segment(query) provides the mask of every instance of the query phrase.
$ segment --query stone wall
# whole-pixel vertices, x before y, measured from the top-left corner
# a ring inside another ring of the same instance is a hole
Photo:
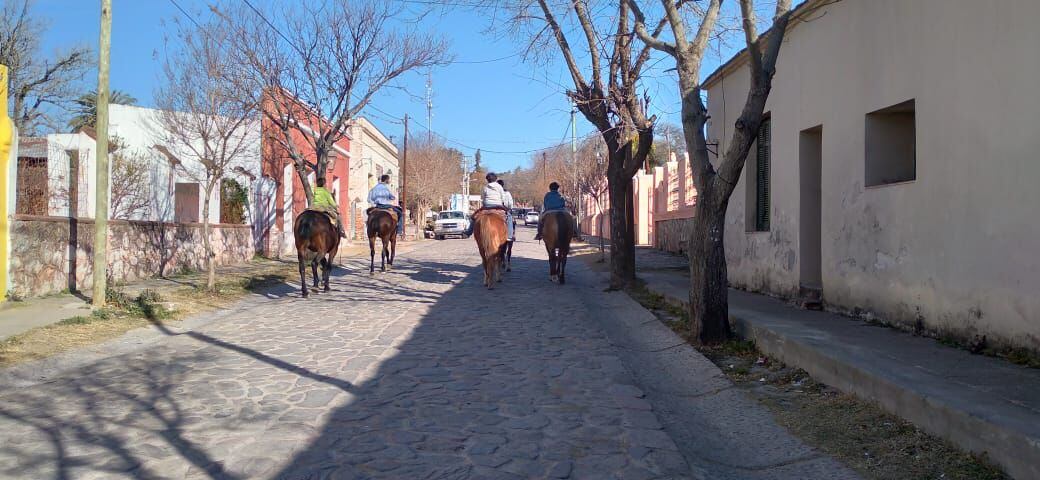
[[[13,219],[11,231],[11,290],[16,295],[24,297],[38,296],[64,290],[88,292],[92,285],[92,267],[94,224],[93,219],[75,219],[66,217],[18,216]],[[206,256],[201,223],[181,224],[135,221],[109,220],[109,281],[121,282],[204,269]],[[250,225],[212,225],[212,238],[216,253],[217,265],[247,262],[254,256],[254,249]]]
[[[687,246],[687,237],[691,227],[692,218],[678,218],[665,220],[656,221],[654,225],[654,246],[659,249],[673,253],[684,254],[688,253]]]

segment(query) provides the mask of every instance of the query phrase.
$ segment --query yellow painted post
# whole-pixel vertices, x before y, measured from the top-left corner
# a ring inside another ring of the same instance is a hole
[[[0,302],[6,301],[8,292],[7,287],[8,282],[9,254],[8,250],[10,225],[8,214],[9,160],[13,145],[13,128],[11,120],[8,116],[8,67],[0,64]]]

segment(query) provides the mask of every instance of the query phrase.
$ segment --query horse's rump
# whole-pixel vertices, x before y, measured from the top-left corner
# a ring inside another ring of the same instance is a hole
[[[569,245],[574,232],[574,225],[573,218],[569,212],[565,210],[555,210],[544,212],[541,219],[543,240],[546,244],[547,248],[554,247],[559,247],[564,244]]]
[[[297,218],[297,220],[305,214],[303,213],[311,212],[323,215],[329,219],[331,223],[335,224],[336,220],[337,222],[336,212],[329,207],[315,206],[310,206],[305,209]]]
[[[377,213],[384,213],[389,215],[395,223],[399,220],[399,216],[397,210],[391,207],[371,207],[366,210],[366,213],[370,218]]]

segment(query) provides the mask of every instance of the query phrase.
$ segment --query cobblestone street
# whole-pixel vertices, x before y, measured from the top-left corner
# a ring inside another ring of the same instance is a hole
[[[606,295],[579,261],[571,261],[572,280],[564,288],[548,282],[543,246],[530,242],[517,242],[512,271],[500,288],[490,293],[480,285],[479,258],[472,240],[428,241],[400,258],[393,272],[368,276],[366,261],[354,260],[338,270],[332,292],[301,299],[296,290],[253,297],[219,319],[194,329],[159,327],[162,341],[65,372],[38,385],[4,389],[0,395],[0,477],[7,478],[402,478],[720,478],[701,465],[692,469],[597,320],[588,299]]]

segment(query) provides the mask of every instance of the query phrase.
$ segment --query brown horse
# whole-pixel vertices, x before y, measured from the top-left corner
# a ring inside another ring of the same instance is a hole
[[[495,283],[500,282],[504,266],[507,243],[507,232],[504,212],[499,210],[481,210],[473,215],[474,228],[473,233],[480,253],[485,274],[484,283],[489,290],[494,288]]]
[[[397,221],[389,211],[382,209],[374,209],[370,211],[367,222],[367,233],[369,241],[370,251],[370,274],[374,274],[375,241],[377,237],[381,239],[382,244],[381,257],[381,271],[384,272],[391,268],[396,254],[397,230]]]
[[[317,267],[320,262],[322,269],[322,276],[325,292],[329,291],[329,279],[333,261],[337,253],[340,239],[337,229],[328,215],[319,211],[305,210],[295,219],[294,226],[295,245],[298,253],[299,271],[301,279],[302,296],[307,298],[308,294],[306,275],[306,264],[310,263],[312,269],[314,281],[314,288],[318,288],[319,282]]]
[[[542,234],[549,260],[550,276],[550,281],[557,281],[561,285],[565,284],[565,273],[567,260],[574,231],[573,217],[566,211],[551,211],[544,214],[542,220]]]

